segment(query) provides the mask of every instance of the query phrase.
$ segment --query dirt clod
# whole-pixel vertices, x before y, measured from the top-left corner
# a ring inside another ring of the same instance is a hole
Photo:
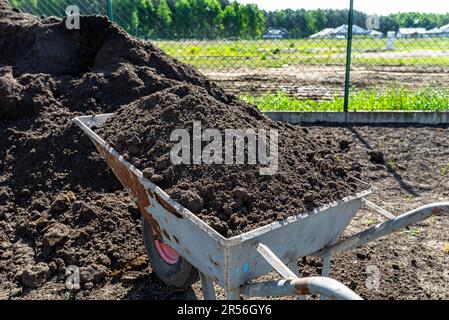
[[[344,140],[339,140],[338,143],[341,150],[345,151],[349,149],[352,143],[351,141],[343,139]]]
[[[203,204],[203,200],[196,192],[188,190],[190,191],[187,191],[181,193],[180,200],[181,204],[188,208],[193,212],[195,213],[199,213],[203,208],[204,202]]]
[[[154,183],[159,183],[163,181],[164,180],[164,176],[162,175],[157,174],[153,174],[152,176],[151,174],[150,180]]]
[[[50,269],[48,265],[43,262],[39,262],[39,263],[26,269],[21,272],[20,279],[24,285],[30,288],[37,288],[45,283],[50,273]]]
[[[84,267],[80,268],[80,279],[82,284],[91,282],[92,283],[98,283],[100,282],[106,278],[108,274],[108,270],[105,266],[97,264],[93,264],[86,267]]]
[[[154,169],[152,168],[147,168],[142,171],[143,176],[148,179],[151,179],[154,174]]]
[[[52,203],[50,209],[55,212],[62,212],[67,210],[70,206],[76,199],[75,193],[71,192],[66,192],[68,193],[63,193],[58,195]]]
[[[50,227],[45,233],[43,236],[42,240],[44,245],[51,247],[53,247],[59,244],[63,241],[68,237],[70,233],[70,229],[65,225],[60,223],[56,223]]]
[[[378,164],[384,164],[385,162],[384,154],[381,152],[372,150],[368,152],[371,161]]]

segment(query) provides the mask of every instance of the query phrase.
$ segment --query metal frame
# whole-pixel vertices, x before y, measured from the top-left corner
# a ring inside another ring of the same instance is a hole
[[[148,180],[144,178],[141,172],[129,163],[92,130],[92,127],[102,125],[112,114],[79,117],[72,119],[92,140],[114,173],[135,201],[143,216],[151,225],[158,239],[169,245],[199,270],[205,299],[215,299],[214,282],[226,289],[228,299],[239,299],[241,294],[254,296],[303,295],[315,294],[334,299],[359,299],[360,297],[342,284],[329,278],[331,255],[352,249],[435,214],[449,213],[449,203],[434,204],[417,209],[339,242],[340,237],[362,204],[364,196],[371,194],[371,189],[309,212],[300,214],[229,239],[222,236],[188,210],[169,197],[164,191]],[[298,271],[295,267],[298,257],[317,256],[323,258],[323,268],[322,277],[300,278]],[[275,270],[285,279],[273,282],[251,283],[256,278]]]
[[[107,11],[109,20],[111,21],[115,20],[113,18],[113,1],[111,0],[107,0]]]
[[[349,106],[350,92],[350,75],[351,69],[352,47],[353,32],[354,18],[354,0],[350,0],[349,3],[348,25],[347,40],[346,66],[345,67],[345,80],[344,103],[344,108],[345,118],[346,120],[346,115],[348,111]]]

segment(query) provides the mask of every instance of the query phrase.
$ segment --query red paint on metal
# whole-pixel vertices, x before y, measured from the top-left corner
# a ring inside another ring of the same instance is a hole
[[[307,279],[297,279],[294,283],[294,285],[295,291],[297,295],[302,295],[302,296],[311,294],[310,293],[309,287],[309,283]]]
[[[108,151],[105,147],[94,141],[95,145],[106,161],[108,165],[121,183],[135,200],[140,211],[143,216],[152,227],[155,238],[155,243],[156,249],[163,260],[169,264],[174,264],[178,262],[180,257],[178,253],[173,249],[159,240],[162,239],[162,233],[170,241],[170,236],[165,230],[161,231],[159,224],[157,222],[145,208],[150,207],[150,198],[155,198],[164,208],[178,217],[182,217],[175,209],[159,196],[149,190],[145,189],[138,176],[133,172],[121,161]]]
[[[432,214],[438,216],[438,215],[442,215],[444,214],[444,210],[441,208],[435,208],[433,209],[432,210]]]
[[[140,211],[143,216],[152,227],[154,231],[159,238],[162,234],[159,226],[157,222],[148,212],[145,208],[150,206],[150,202],[148,190],[146,190],[139,180],[137,176],[118,159],[111,154],[107,149],[98,143],[94,141],[97,148],[102,155],[105,159],[108,165],[125,188],[131,193],[130,195],[135,198],[138,207]]]
[[[178,218],[182,219],[183,217],[177,210],[166,201],[160,196],[157,194],[155,194],[155,198],[157,202],[169,212],[176,216]]]

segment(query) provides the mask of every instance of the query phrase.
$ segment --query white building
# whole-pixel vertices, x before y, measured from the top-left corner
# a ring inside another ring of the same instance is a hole
[[[433,29],[428,31],[427,34],[430,37],[449,37],[449,24],[439,28],[435,28]]]
[[[316,38],[330,38],[331,36],[331,34],[334,29],[332,28],[327,28],[309,37],[313,39]]]
[[[348,25],[343,25],[336,28],[327,28],[309,37],[313,39],[319,38],[322,39],[346,39],[348,31]],[[353,24],[353,36],[372,36],[377,37],[382,36],[382,33],[375,31],[371,31],[363,28]]]
[[[262,38],[265,39],[284,39],[289,37],[289,33],[283,28],[269,28],[263,33]]]
[[[380,32],[376,30],[371,30],[369,35],[374,38],[381,38],[383,37],[383,33]]]

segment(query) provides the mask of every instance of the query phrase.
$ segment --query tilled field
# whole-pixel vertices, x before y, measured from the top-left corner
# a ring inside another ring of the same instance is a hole
[[[331,99],[337,96],[343,96],[344,91],[345,71],[344,66],[321,65],[317,66],[309,65],[291,66],[283,68],[250,68],[213,70],[209,69],[201,70],[206,76],[228,91],[240,95],[253,95],[258,96],[267,93],[276,93],[281,90],[294,97],[316,100]],[[367,67],[361,66],[353,66],[351,73],[351,80],[352,90],[358,90],[368,88],[389,88],[399,85],[411,88],[425,87],[433,84],[438,87],[449,88],[449,71],[447,67],[423,67],[405,66],[400,67],[384,66]]]

